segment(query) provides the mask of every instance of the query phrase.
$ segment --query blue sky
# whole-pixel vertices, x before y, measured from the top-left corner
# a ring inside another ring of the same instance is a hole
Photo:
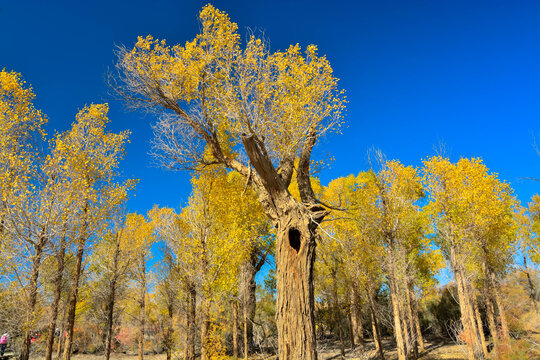
[[[511,183],[522,202],[527,202],[540,187],[540,183],[519,180],[523,177],[540,177],[540,158],[533,148],[533,136],[540,138],[540,1],[508,1],[241,1],[213,1],[214,5],[227,12],[244,34],[247,28],[263,30],[273,49],[285,49],[290,43],[317,44],[322,54],[326,54],[349,97],[345,128],[342,135],[331,135],[321,141],[316,157],[334,156],[335,162],[320,175],[324,184],[334,178],[367,169],[367,151],[375,146],[406,164],[420,166],[422,159],[434,154],[434,148],[443,142],[453,160],[463,157],[482,157],[489,168]],[[111,127],[115,130],[129,129],[133,132],[122,167],[123,176],[141,179],[134,198],[129,203],[130,210],[144,213],[155,204],[178,207],[185,202],[190,190],[188,173],[175,173],[152,167],[152,160],[148,155],[152,117],[125,111],[122,104],[109,96],[105,76],[108,68],[114,66],[116,45],[132,46],[138,35],[151,34],[172,44],[192,39],[198,31],[197,14],[206,1],[14,1],[0,0],[0,67],[20,72],[37,93],[36,104],[50,117],[49,132],[67,130],[79,108],[93,102],[110,102]]]

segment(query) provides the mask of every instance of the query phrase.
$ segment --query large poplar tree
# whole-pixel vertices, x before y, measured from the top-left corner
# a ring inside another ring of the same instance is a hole
[[[155,126],[154,152],[166,167],[191,169],[210,164],[221,164],[243,175],[256,190],[260,201],[276,229],[277,325],[279,332],[279,359],[317,359],[313,313],[313,267],[318,225],[329,212],[315,196],[310,179],[311,154],[316,142],[325,132],[338,128],[345,100],[327,58],[318,55],[316,46],[310,44],[303,53],[298,45],[293,45],[284,51],[270,52],[263,39],[251,36],[245,47],[241,47],[237,25],[224,13],[207,4],[200,13],[201,33],[184,45],[168,46],[164,40],[156,40],[150,36],[139,39],[132,50],[120,49],[118,67],[121,80],[117,88],[132,106],[156,112],[161,119]],[[295,168],[300,197],[299,202],[287,191]]]

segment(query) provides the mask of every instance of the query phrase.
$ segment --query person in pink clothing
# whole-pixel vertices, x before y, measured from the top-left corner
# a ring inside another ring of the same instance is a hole
[[[7,346],[9,335],[7,332],[0,337],[0,356],[3,356],[6,348]]]

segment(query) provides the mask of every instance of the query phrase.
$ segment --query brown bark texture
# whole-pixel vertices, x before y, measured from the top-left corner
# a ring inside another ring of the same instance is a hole
[[[279,221],[276,249],[276,266],[277,288],[276,319],[278,331],[279,358],[284,360],[303,359],[310,360],[317,359],[314,321],[313,312],[314,308],[313,285],[313,266],[315,254],[316,237],[314,224],[310,223],[309,216],[297,206],[290,209],[286,218]]]
[[[113,276],[109,284],[109,294],[106,309],[107,310],[105,347],[105,360],[109,360],[111,352],[112,345],[113,329],[114,311],[114,307],[116,300],[117,278],[118,265],[120,253],[120,244],[117,233],[115,249],[113,260]]]
[[[45,360],[51,360],[53,351],[55,333],[61,296],[63,275],[65,264],[66,239],[64,234],[61,239],[58,251],[56,254],[56,259],[57,267],[54,282],[54,297],[51,306],[51,315],[48,330],[46,347]],[[62,334],[60,334],[59,341],[60,341]]]
[[[197,294],[196,289],[194,284],[189,284],[187,288],[186,309],[186,326],[184,356],[184,360],[195,360],[195,353],[196,319],[196,298]]]
[[[68,302],[66,322],[66,334],[64,344],[63,360],[70,360],[72,347],[76,310],[76,306],[78,298],[79,283],[82,271],[82,262],[84,254],[84,249],[86,241],[86,238],[81,238],[78,243],[78,247],[76,257],[75,271],[71,290]]]
[[[421,330],[420,322],[419,317],[418,301],[417,300],[414,291],[410,291],[413,307],[413,315],[416,331],[418,338],[419,351],[424,352],[425,348],[423,337]]]
[[[357,290],[354,285],[351,292],[351,323],[353,339],[355,344],[360,346],[363,351],[365,344],[363,333],[363,327],[362,320],[363,318],[362,313],[362,309],[361,300]]]
[[[146,316],[146,293],[147,289],[146,278],[146,261],[144,253],[141,256],[141,283],[139,305],[140,303],[139,326],[140,326],[138,336],[138,359],[143,360],[144,356],[144,336]]]
[[[30,356],[32,326],[34,322],[34,313],[37,300],[39,275],[43,250],[47,240],[46,238],[42,236],[38,240],[35,246],[35,253],[32,260],[32,271],[28,291],[28,295],[26,315],[26,324],[23,336],[23,342],[19,359],[22,360],[28,360]]]
[[[232,313],[232,325],[233,347],[233,359],[237,359],[239,354],[238,339],[239,338],[238,333],[239,320],[238,319],[238,303],[235,299],[231,301]]]

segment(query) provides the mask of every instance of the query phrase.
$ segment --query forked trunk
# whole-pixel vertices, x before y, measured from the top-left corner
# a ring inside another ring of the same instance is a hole
[[[314,318],[313,267],[315,257],[316,237],[316,224],[310,220],[309,214],[302,210],[299,205],[289,207],[289,211],[279,218],[276,242],[276,269],[277,287],[276,322],[278,331],[279,353],[279,360],[317,360]]]
[[[461,317],[461,321],[463,329],[462,334],[455,334],[460,337],[467,344],[468,359],[471,360],[481,359],[482,354],[481,346],[479,342],[477,329],[471,305],[469,300],[466,282],[461,265],[458,262],[455,248],[451,245],[450,250],[450,264],[455,274]]]

